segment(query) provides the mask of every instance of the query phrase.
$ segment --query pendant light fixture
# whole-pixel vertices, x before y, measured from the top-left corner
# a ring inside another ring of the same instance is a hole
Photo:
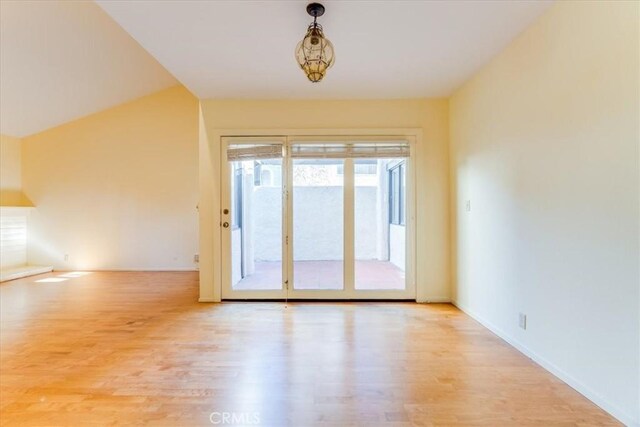
[[[296,60],[311,82],[315,83],[321,81],[324,77],[327,69],[331,67],[335,61],[334,49],[332,44],[324,35],[323,30],[321,25],[317,23],[317,18],[325,13],[325,7],[319,3],[309,3],[306,8],[308,14],[314,18],[313,22],[309,26],[305,36],[298,44],[296,48]]]

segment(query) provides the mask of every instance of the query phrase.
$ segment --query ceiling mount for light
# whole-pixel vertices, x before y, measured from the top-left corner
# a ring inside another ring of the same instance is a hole
[[[332,44],[324,35],[322,26],[317,23],[317,18],[321,16],[325,13],[325,7],[319,3],[309,3],[306,8],[308,14],[314,18],[313,22],[308,26],[307,32],[303,40],[299,42],[296,48],[296,60],[311,82],[319,82],[324,78],[327,69],[333,65],[335,61],[334,49]]]
[[[309,3],[306,8],[307,12],[310,16],[314,17],[314,19],[323,15],[325,11],[325,7],[322,4],[318,3]]]

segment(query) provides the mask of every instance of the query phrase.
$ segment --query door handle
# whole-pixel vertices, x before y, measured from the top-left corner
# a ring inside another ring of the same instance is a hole
[[[221,225],[225,228],[228,228],[229,227],[229,223],[228,222],[225,222]]]

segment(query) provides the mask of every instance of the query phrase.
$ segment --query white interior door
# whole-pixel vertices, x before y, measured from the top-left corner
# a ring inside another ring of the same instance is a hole
[[[414,246],[413,181],[409,142],[338,140],[318,142],[301,138],[270,138],[248,139],[226,138],[223,145],[223,158],[226,164],[222,179],[223,187],[221,221],[223,240],[223,299],[252,299],[275,298],[308,299],[415,299],[413,250]]]

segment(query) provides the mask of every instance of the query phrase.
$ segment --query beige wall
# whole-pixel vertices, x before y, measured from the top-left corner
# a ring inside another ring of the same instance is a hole
[[[450,101],[452,197],[455,292],[456,304],[623,421],[635,426],[640,423],[639,394],[640,357],[639,278],[639,69],[639,15],[637,2],[566,2],[559,2],[454,95]],[[518,313],[527,314],[527,330],[518,328]],[[471,211],[466,210],[466,201],[471,201]]]
[[[198,248],[197,200],[198,196],[198,101],[182,87],[175,87],[23,139],[22,160],[24,193],[37,205],[30,217],[28,255],[29,263],[51,265],[58,269],[111,269],[166,270],[196,269],[192,259]]]
[[[202,116],[200,150],[200,164],[201,296],[201,300],[218,300],[220,296],[213,283],[219,278],[213,264],[218,256],[219,244],[217,238],[219,204],[219,129],[247,130],[252,129],[310,129],[421,128],[423,135],[416,154],[416,179],[418,183],[416,191],[417,265],[416,277],[419,289],[425,290],[417,295],[420,301],[448,301],[450,297],[449,270],[448,155],[448,100],[439,100],[331,101],[275,100],[265,101],[206,100],[201,102]]]
[[[29,201],[22,195],[21,160],[21,139],[4,135],[0,135],[0,205],[5,206],[29,206]]]

